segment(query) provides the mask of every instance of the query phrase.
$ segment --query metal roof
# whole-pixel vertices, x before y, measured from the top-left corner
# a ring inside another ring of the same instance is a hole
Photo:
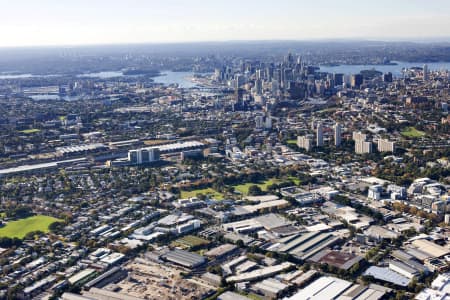
[[[368,268],[364,274],[365,275],[373,276],[377,279],[393,283],[400,286],[405,286],[409,285],[410,279],[402,275],[387,268],[385,268],[374,266],[372,266]]]

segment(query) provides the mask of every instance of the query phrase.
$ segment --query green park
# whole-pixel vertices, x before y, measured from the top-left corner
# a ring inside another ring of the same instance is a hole
[[[62,220],[53,217],[42,215],[37,215],[26,218],[8,222],[7,224],[0,229],[0,237],[18,238],[23,239],[28,233],[33,232],[40,231],[45,233],[49,232],[50,225],[56,222],[62,222]]]

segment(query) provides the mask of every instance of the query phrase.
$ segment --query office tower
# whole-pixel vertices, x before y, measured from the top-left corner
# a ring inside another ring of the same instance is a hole
[[[306,150],[306,151],[310,151],[312,149],[313,145],[313,140],[311,136],[298,136],[297,139],[297,145],[298,147]]]
[[[363,81],[363,77],[362,74],[353,74],[351,77],[351,87],[354,88],[358,88],[362,85]]]
[[[423,79],[424,81],[428,81],[429,79],[429,73],[428,66],[429,65],[425,64],[423,66]]]
[[[283,87],[286,87],[288,82],[293,80],[293,70],[291,68],[287,68],[283,70],[282,75],[282,79]]]
[[[262,93],[262,81],[261,79],[257,79],[256,81],[255,79],[255,94],[257,95],[261,95]]]
[[[273,80],[278,81],[276,82],[281,83],[282,79],[282,72],[278,67],[275,71],[274,69],[273,76]]]
[[[316,143],[317,147],[322,147],[323,145],[323,128],[322,123],[319,122],[317,126],[316,133]]]
[[[339,73],[335,73],[333,76],[334,85],[337,86],[342,86],[344,82],[344,74]]]
[[[235,89],[234,98],[235,102],[238,103],[243,100],[244,91],[245,90],[241,88],[237,88]]]
[[[222,69],[218,68],[216,68],[215,71],[214,75],[214,79],[217,81],[222,81],[223,79],[223,75],[224,75],[222,71]]]
[[[149,148],[145,148],[134,150],[129,150],[128,153],[128,159],[131,164],[135,164],[136,165],[154,162],[160,160],[160,153],[159,148],[155,147],[151,147]]]
[[[383,75],[383,81],[386,82],[393,82],[393,76],[391,72],[389,72],[384,74]]]
[[[264,116],[256,116],[255,119],[255,125],[256,129],[262,129],[264,126]]]
[[[271,119],[270,115],[266,117],[265,124],[265,128],[267,129],[271,129],[272,127],[272,119]]]
[[[381,152],[394,152],[395,150],[395,143],[390,141],[387,139],[378,139],[377,146],[378,151]]]
[[[336,123],[334,127],[334,144],[336,147],[340,146],[341,142],[341,125],[338,123]]]
[[[287,53],[289,54],[284,58],[284,63],[289,66],[292,66],[294,63],[294,57],[291,53]]]
[[[274,71],[274,70],[273,66],[268,66],[267,68],[266,66],[265,72],[265,76],[266,80],[271,81],[273,77]]]
[[[245,78],[244,76],[240,74],[236,74],[235,77],[235,84],[236,84],[235,88],[238,88],[245,84]]]
[[[272,85],[272,94],[276,96],[279,94],[279,88],[280,90],[279,83],[278,81],[274,79],[272,82],[271,87]]]
[[[306,92],[306,86],[305,84],[300,82],[288,81],[285,90],[291,99],[301,99],[305,98]]]
[[[262,78],[262,71],[261,69],[257,69],[255,73],[256,79],[257,80],[261,80]]]
[[[138,164],[138,150],[132,150],[128,151],[128,161],[132,164]]]

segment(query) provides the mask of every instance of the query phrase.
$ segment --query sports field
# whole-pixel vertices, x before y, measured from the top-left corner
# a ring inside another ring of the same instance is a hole
[[[217,200],[222,200],[224,199],[224,195],[221,193],[211,188],[206,188],[204,189],[199,189],[188,191],[181,191],[181,196],[179,196],[183,199],[192,197],[196,197],[198,193],[199,194],[207,195],[211,198]]]
[[[28,129],[20,131],[21,133],[30,134],[37,133],[41,131],[40,129]]]
[[[41,231],[45,233],[49,232],[49,226],[53,223],[58,222],[62,222],[62,220],[48,216],[41,215],[37,215],[23,219],[8,222],[4,227],[0,228],[0,237],[7,237],[14,238],[14,237],[22,239],[30,232]]]

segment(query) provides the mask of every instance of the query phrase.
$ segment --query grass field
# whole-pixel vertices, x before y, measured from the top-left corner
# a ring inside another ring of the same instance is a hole
[[[198,189],[190,191],[181,191],[181,196],[179,196],[183,199],[192,197],[196,197],[198,193],[199,194],[207,195],[213,199],[218,200],[222,200],[224,199],[224,195],[211,188],[206,188],[204,189]]]
[[[292,180],[290,181],[294,182],[295,185],[299,185],[301,182],[301,180],[296,177],[292,176],[290,176],[289,175],[288,180]]]
[[[262,189],[260,190],[267,191],[268,186],[278,182],[280,181],[276,179],[270,179],[259,183],[247,183],[233,186],[235,190],[239,192],[244,195],[248,195],[248,193],[250,186],[255,185],[259,186]]]
[[[208,240],[195,236],[191,235],[188,235],[183,237],[172,242],[171,246],[187,249],[200,246],[207,245],[210,243]]]
[[[282,179],[273,178],[259,183],[247,183],[239,185],[234,185],[233,188],[240,193],[246,196],[248,195],[249,187],[253,185],[256,185],[260,187],[262,191],[267,191],[268,186],[269,186],[273,184],[278,184],[284,182],[288,180],[292,181],[295,185],[299,185],[301,183],[300,179],[297,178],[293,176],[290,176],[284,180]]]
[[[400,133],[402,134],[402,135],[409,138],[416,138],[423,137],[425,134],[425,132],[417,130],[416,128],[412,127],[408,127]]]
[[[30,134],[37,133],[41,131],[40,129],[28,129],[20,131],[21,133]]]
[[[295,139],[289,139],[291,140],[287,140],[287,144],[297,144],[297,140]]]
[[[62,220],[55,218],[47,216],[42,215],[38,215],[15,221],[8,222],[4,227],[0,228],[0,237],[20,238],[24,238],[29,232],[37,231],[41,231],[45,233],[49,232],[49,226],[53,223],[62,221]]]

